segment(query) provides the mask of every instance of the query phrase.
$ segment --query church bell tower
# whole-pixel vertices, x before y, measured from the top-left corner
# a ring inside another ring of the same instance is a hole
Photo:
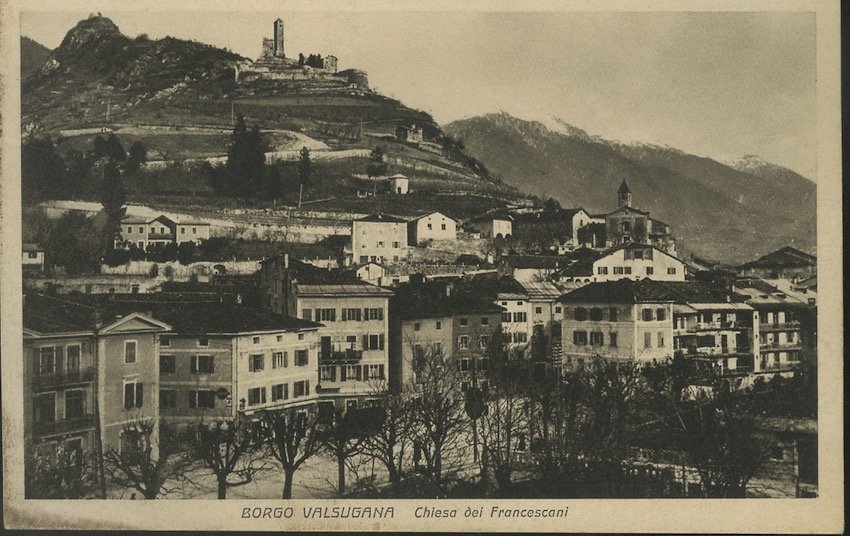
[[[625,178],[624,178],[617,192],[618,194],[618,207],[631,207],[632,203],[632,193],[627,184]]]
[[[274,21],[274,44],[273,55],[276,57],[283,58],[285,57],[284,50],[284,24],[283,19],[279,18]]]

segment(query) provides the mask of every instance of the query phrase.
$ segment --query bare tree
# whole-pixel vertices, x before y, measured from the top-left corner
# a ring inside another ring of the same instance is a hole
[[[337,490],[339,495],[344,494],[346,483],[345,473],[347,460],[361,452],[368,436],[380,426],[380,422],[374,417],[381,417],[378,408],[353,408],[343,409],[335,407],[333,413],[327,420],[320,420],[319,433],[321,448],[332,455],[336,459],[338,470],[338,483]]]
[[[195,461],[188,454],[180,454],[169,456],[159,453],[156,437],[156,425],[153,420],[140,418],[125,424],[123,428],[121,450],[110,448],[104,455],[106,468],[113,482],[123,487],[138,490],[145,499],[155,499],[159,496],[173,492],[176,488],[165,485],[170,481],[182,482],[186,480],[186,474]]]
[[[368,436],[364,445],[364,452],[368,455],[382,463],[388,471],[391,487],[395,496],[400,492],[401,480],[404,473],[406,454],[411,442],[411,433],[412,427],[410,403],[406,395],[390,392],[385,385],[380,384],[373,387],[381,417],[380,425],[372,434]]]
[[[251,429],[243,416],[235,419],[213,421],[207,424],[201,423],[197,426],[197,441],[195,445],[195,454],[203,463],[205,467],[211,470],[217,479],[217,499],[226,499],[227,488],[241,486],[252,482],[257,473],[268,468],[262,461],[260,445],[255,441]]]
[[[287,409],[261,412],[258,422],[260,437],[269,451],[281,464],[284,474],[284,482],[282,494],[282,499],[291,499],[294,474],[304,462],[318,452],[320,446],[317,428],[318,422],[314,408],[289,408]]]
[[[63,444],[48,453],[36,447],[27,449],[25,457],[25,497],[31,499],[79,499],[95,494],[100,484],[97,472],[97,459],[94,453],[68,448]]]
[[[413,430],[413,439],[419,444],[426,466],[428,478],[441,493],[445,491],[446,468],[454,469],[466,459],[466,445],[468,441],[468,419],[464,412],[464,398],[460,386],[459,367],[455,360],[445,357],[440,353],[432,352],[421,361],[420,377],[422,382],[417,386],[411,403]]]

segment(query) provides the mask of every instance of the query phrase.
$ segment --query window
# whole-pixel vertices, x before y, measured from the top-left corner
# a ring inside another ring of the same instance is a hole
[[[209,345],[209,339],[205,337],[197,339],[197,346],[202,347],[208,347]]]
[[[609,310],[609,320],[613,322],[618,320],[618,309],[615,307],[611,307]]]
[[[435,355],[442,355],[443,348],[443,344],[442,341],[437,341],[432,344],[434,356]]]
[[[427,224],[427,229],[430,230],[432,230],[432,224],[430,223]]]
[[[462,326],[467,326],[468,324],[468,319],[466,318],[460,318],[459,321],[459,325]]]
[[[642,309],[642,320],[645,321],[652,321],[653,319],[653,313],[652,309],[648,309],[644,308],[646,309]]]
[[[143,227],[139,227],[139,234],[143,234],[144,233],[144,229]]]
[[[257,388],[253,388],[248,390],[248,405],[253,405],[264,404],[266,401],[266,392],[265,387],[259,387]]]
[[[577,307],[574,312],[574,319],[577,321],[582,321],[586,320],[587,316],[587,312],[585,308],[579,307]]]
[[[128,234],[132,234],[132,227],[127,227],[127,232]]]
[[[560,306],[556,306],[555,309],[555,313],[556,313],[560,314],[562,311],[562,307]]]
[[[180,229],[180,233],[183,234],[187,233],[186,232],[186,228],[185,227],[181,227]]]
[[[441,230],[444,230],[445,232],[446,228],[446,224],[441,224]]]
[[[261,340],[261,337],[259,336],[253,336],[252,339],[252,344],[257,345],[255,344],[260,344]]]
[[[590,332],[590,344],[594,346],[599,346],[603,345],[603,332]]]
[[[463,335],[458,338],[458,349],[468,349],[469,345],[469,336],[465,335]]]
[[[517,332],[513,333],[513,342],[516,343],[523,343],[527,342],[527,333],[525,332]]]
[[[312,321],[312,310],[310,309],[303,309],[302,312],[302,319],[305,320]]]
[[[366,379],[373,380],[377,380],[375,379],[381,380],[385,378],[384,373],[384,365],[380,364],[374,365],[368,365],[368,378]]]
[[[309,396],[309,380],[304,380],[300,381],[294,383],[294,397]]]
[[[509,312],[503,312],[501,316],[502,316],[502,322],[505,323],[510,323],[511,321],[511,313]]]
[[[601,321],[603,318],[603,311],[601,308],[595,307],[591,308],[589,312],[589,316],[590,320],[595,321]]]
[[[654,273],[654,267],[650,266],[647,266],[646,269],[646,274],[647,276],[655,274]]]
[[[363,350],[373,350],[384,349],[384,334],[378,334],[376,335],[363,335]]]
[[[484,334],[479,336],[479,348],[482,349],[486,349],[489,343],[489,338],[490,338],[489,334]]]
[[[329,381],[333,382],[336,381],[336,366],[332,365],[324,365],[319,367],[319,375],[320,381]]]
[[[362,312],[360,308],[343,308],[341,314],[341,321],[360,321]]]
[[[618,346],[617,339],[618,333],[616,332],[610,332],[609,335],[609,345],[612,347],[616,347]]]
[[[485,326],[489,325],[489,318],[487,317],[481,317],[480,320],[480,325]]]
[[[272,401],[284,400],[288,398],[288,384],[277,384],[272,386],[271,393]]]
[[[435,329],[437,330],[441,330],[441,321],[436,321],[436,324]]]
[[[256,372],[264,370],[264,356],[261,354],[249,355],[249,372]]]
[[[276,342],[282,342],[283,338],[283,336],[281,335],[276,335]]]
[[[597,274],[608,274],[608,267],[606,266],[601,266],[597,267]]]
[[[55,357],[56,351],[54,346],[40,348],[39,353],[39,367],[38,365],[39,374],[52,374],[55,372],[56,356]]]
[[[55,409],[55,394],[53,393],[38,394],[34,399],[34,418],[36,423],[44,423],[53,422],[56,420]]]
[[[400,247],[400,243],[397,241],[393,241],[392,244],[392,248],[397,249]]]
[[[677,271],[676,267],[668,267],[667,270],[667,274],[670,275],[675,275]]]
[[[574,345],[579,346],[583,346],[587,344],[587,331],[574,331],[573,336],[573,341]]]
[[[192,235],[197,234],[197,229],[196,227],[192,227]]]
[[[525,312],[514,312],[513,315],[513,321],[515,322],[519,322],[523,323],[527,321],[527,313]]]
[[[382,241],[378,241],[377,243],[377,247],[379,248],[383,248],[384,246],[384,242]]]
[[[160,409],[172,409],[176,408],[176,391],[171,389],[159,389],[159,401]]]
[[[365,315],[365,320],[383,320],[384,315],[383,314],[383,308],[367,308],[363,310]]]
[[[211,390],[193,390],[189,392],[189,408],[215,409],[215,392]]]
[[[631,274],[632,272],[632,267],[630,266],[625,266],[624,269],[624,274]]]
[[[139,382],[124,382],[124,409],[129,410],[135,408],[141,408],[143,405],[143,383]]]
[[[645,333],[644,334],[644,348],[651,348],[651,342],[652,344],[651,337],[651,333],[647,332]]]
[[[160,374],[174,374],[176,371],[176,361],[174,355],[161,355],[159,362]]]
[[[307,366],[309,360],[308,353],[308,349],[301,349],[295,351],[294,358],[295,362],[295,366]]]
[[[65,419],[68,420],[78,418],[82,418],[84,415],[84,392],[81,390],[69,390],[65,392]]]
[[[535,313],[538,314],[542,314],[542,307],[536,307],[535,309]]]
[[[207,355],[199,355],[195,356],[192,356],[191,368],[191,372],[196,373],[209,374],[214,372],[214,365],[213,356]]]
[[[414,323],[414,331],[420,331],[420,323]]]
[[[283,368],[287,366],[287,361],[285,357],[285,352],[275,352],[272,354],[273,364],[273,369],[279,368]]]
[[[360,365],[345,365],[341,371],[341,380],[344,381],[348,380],[351,381],[357,380],[361,380],[362,376],[362,370]]]
[[[136,355],[137,345],[136,341],[125,341],[124,348],[124,364],[132,364],[136,363]]]
[[[664,336],[663,332],[658,332],[657,335],[657,346],[660,348],[664,346]]]
[[[623,274],[623,267],[621,266],[617,266],[613,267],[613,274],[617,275],[619,274]]]
[[[298,340],[304,340],[305,338],[305,334],[303,333],[298,333]]]
[[[161,347],[170,347],[171,345],[171,337],[163,336],[161,336],[160,341]]]
[[[81,349],[80,345],[70,345],[66,347],[66,371],[69,373],[76,373],[80,371],[80,363]]]

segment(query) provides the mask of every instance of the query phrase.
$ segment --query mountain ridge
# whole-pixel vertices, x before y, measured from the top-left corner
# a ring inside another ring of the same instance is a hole
[[[727,262],[741,262],[790,243],[805,250],[814,247],[816,238],[815,183],[792,172],[771,175],[742,172],[710,158],[690,154],[679,149],[652,144],[629,144],[601,139],[569,124],[568,134],[551,130],[538,121],[527,121],[502,113],[467,118],[444,125],[445,131],[463,140],[467,150],[506,182],[538,195],[554,197],[566,206],[582,206],[592,212],[607,212],[616,206],[615,192],[621,180],[626,178],[634,193],[635,205],[652,211],[654,217],[671,224],[685,251]]]

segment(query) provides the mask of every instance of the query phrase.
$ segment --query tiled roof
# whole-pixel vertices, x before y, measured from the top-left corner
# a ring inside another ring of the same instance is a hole
[[[567,258],[559,256],[527,255],[510,255],[504,257],[504,262],[512,268],[552,269],[556,269],[567,266],[569,262]]]
[[[625,279],[615,281],[597,282],[588,284],[570,292],[561,297],[559,301],[574,303],[634,303],[657,302],[690,303],[719,303],[731,301],[744,301],[744,296],[729,293],[724,289],[708,286],[702,283],[690,281],[678,282],[658,281],[645,279],[637,281]]]
[[[816,266],[817,262],[816,257],[799,250],[790,246],[785,247],[763,256],[758,259],[744,264],[739,267],[743,269],[754,268],[794,268]]]
[[[373,285],[367,283],[353,284],[302,284],[299,282],[297,289],[298,296],[332,296],[336,297],[347,296],[364,296],[387,297],[393,295],[392,291]]]
[[[372,214],[356,220],[354,221],[359,222],[370,222],[393,223],[406,223],[407,220],[388,215],[382,214]]]
[[[399,319],[431,318],[450,316],[457,314],[470,313],[499,313],[505,310],[461,281],[448,282],[442,281],[428,281],[416,283],[407,283],[400,285],[396,290],[396,294],[392,301],[393,314],[397,314]]]
[[[23,325],[25,329],[29,329],[41,333],[65,333],[87,331],[94,331],[96,321],[96,311],[93,307],[62,298],[40,294],[25,294],[23,302]]]
[[[522,285],[525,289],[529,299],[554,299],[558,298],[566,293],[571,291],[584,285],[583,283],[571,282],[553,282],[547,281],[545,282],[523,282]]]
[[[134,312],[141,312],[170,325],[174,333],[201,334],[225,334],[246,333],[262,331],[293,331],[319,328],[321,324],[274,313],[260,308],[232,303],[206,300],[198,301],[185,301],[175,300],[168,296],[162,296],[158,302],[149,299],[117,298],[106,295],[88,295],[80,298],[96,302],[97,308],[109,315],[124,315]]]

